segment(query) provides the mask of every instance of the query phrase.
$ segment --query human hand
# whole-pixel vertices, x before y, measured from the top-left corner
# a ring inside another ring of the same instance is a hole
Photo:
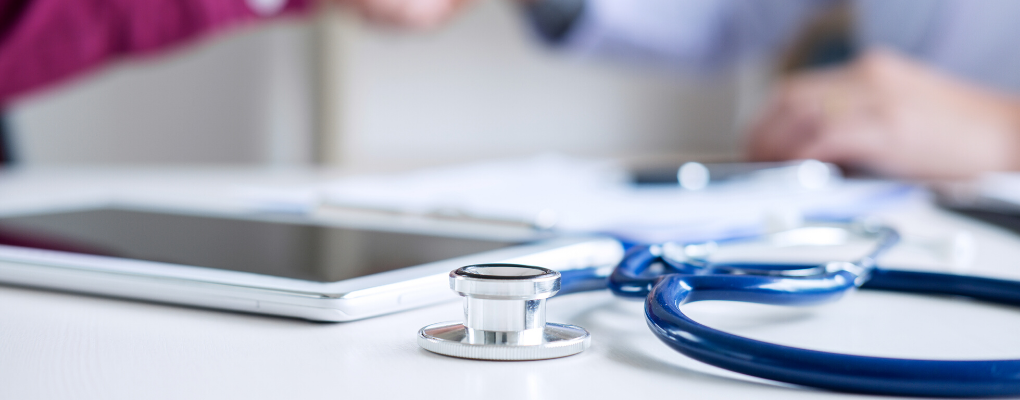
[[[354,8],[364,17],[376,23],[404,28],[419,29],[426,29],[435,27],[444,22],[454,15],[466,4],[473,0],[334,0],[339,3]]]
[[[888,176],[908,178],[966,178],[988,171],[1020,169],[1020,100],[968,85],[941,74],[928,67],[887,51],[871,51],[847,67],[799,74],[783,83],[759,120],[752,126],[748,143],[748,155],[752,160],[769,161],[796,159],[818,159]]]

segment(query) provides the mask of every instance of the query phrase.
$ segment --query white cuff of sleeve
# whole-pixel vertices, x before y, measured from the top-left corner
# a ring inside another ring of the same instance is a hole
[[[266,17],[275,15],[281,12],[288,0],[245,0],[249,8],[256,14],[260,16]]]

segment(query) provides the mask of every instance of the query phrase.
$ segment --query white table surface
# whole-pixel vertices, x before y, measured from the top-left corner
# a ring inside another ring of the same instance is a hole
[[[424,324],[461,318],[461,304],[454,302],[352,323],[320,323],[5,286],[0,286],[0,399],[124,399],[237,398],[242,399],[355,398],[632,399],[647,396],[692,399],[721,398],[792,399],[854,396],[776,384],[703,365],[670,350],[646,329],[640,302],[618,300],[605,291],[550,299],[549,321],[583,325],[593,334],[592,348],[577,356],[539,362],[492,362],[461,360],[432,354],[416,347],[415,334]],[[863,291],[837,304],[819,308],[797,309],[715,302],[687,305],[685,311],[699,322],[749,337],[814,349],[868,355],[953,359],[1020,358],[1020,310],[955,299]],[[0,213],[118,199],[228,211],[240,207],[230,193],[243,185],[299,185],[333,176],[309,171],[268,172],[225,169],[151,170],[133,171],[101,170],[0,172]],[[908,234],[940,235],[966,229],[975,235],[979,253],[968,273],[1020,279],[1020,236],[952,215],[921,203],[884,213]],[[937,270],[950,269],[921,252],[904,248],[891,255],[885,264]]]

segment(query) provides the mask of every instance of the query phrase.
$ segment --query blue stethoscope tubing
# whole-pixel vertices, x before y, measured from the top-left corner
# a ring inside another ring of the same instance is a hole
[[[609,288],[617,296],[645,299],[645,313],[649,327],[660,340],[686,356],[725,369],[766,379],[836,391],[889,395],[944,397],[988,397],[1020,394],[1020,360],[985,360],[961,361],[904,359],[859,356],[802,349],[755,340],[723,332],[695,322],[680,311],[680,306],[696,301],[720,300],[779,305],[813,305],[831,302],[858,288],[914,293],[963,296],[999,304],[1020,305],[1020,282],[969,276],[883,269],[875,266],[875,259],[899,241],[899,235],[891,228],[881,228],[877,247],[868,255],[855,262],[823,265],[721,264],[664,257],[658,245],[633,246],[606,280],[605,273],[592,269],[562,271],[561,294]],[[650,267],[657,264],[663,269],[654,272]]]

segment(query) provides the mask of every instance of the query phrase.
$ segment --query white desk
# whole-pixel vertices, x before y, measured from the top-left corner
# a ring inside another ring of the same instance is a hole
[[[434,355],[416,347],[416,330],[429,323],[461,319],[461,303],[450,303],[353,323],[330,324],[0,286],[0,399],[72,398],[77,399],[201,398],[291,399],[306,398],[409,398],[580,399],[664,397],[691,399],[720,398],[803,398],[852,396],[778,385],[702,365],[668,349],[647,330],[639,303],[614,299],[609,293],[589,293],[550,300],[549,321],[583,325],[593,334],[592,348],[577,356],[538,362],[487,362],[463,360]],[[884,356],[965,358],[1020,357],[1020,314],[1016,308],[989,306],[970,301],[864,291],[838,304],[812,310],[723,303],[692,304],[685,309],[698,321],[745,336],[815,349]],[[307,172],[265,173],[233,170],[120,172],[96,170],[66,174],[55,172],[0,173],[0,212],[102,201],[112,195],[132,197],[133,201],[178,202],[189,206],[225,210],[235,205],[224,195],[235,185],[250,183],[295,184],[323,179],[327,175]],[[1020,278],[1020,238],[1000,230],[919,205],[889,214],[904,230],[930,232],[968,229],[976,235],[980,253],[972,272],[986,275]],[[911,252],[891,254],[890,264],[932,264]]]

